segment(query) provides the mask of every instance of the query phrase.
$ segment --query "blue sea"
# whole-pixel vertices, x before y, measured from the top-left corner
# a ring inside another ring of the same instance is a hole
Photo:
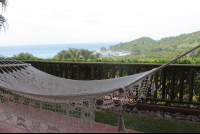
[[[27,52],[34,55],[35,56],[41,58],[52,58],[59,52],[63,50],[68,50],[68,48],[85,49],[91,50],[89,51],[96,50],[98,53],[102,46],[106,47],[108,49],[110,45],[115,45],[119,43],[117,42],[110,42],[108,43],[88,43],[70,44],[64,44],[46,45],[35,45],[17,46],[0,46],[0,55],[2,55],[8,57],[12,57],[13,55],[17,55],[22,52],[27,53]],[[111,54],[115,55],[117,53],[115,52],[99,52],[103,55]]]

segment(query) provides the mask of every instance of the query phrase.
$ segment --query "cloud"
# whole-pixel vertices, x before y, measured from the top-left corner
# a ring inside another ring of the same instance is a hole
[[[122,0],[72,0],[36,0],[32,1],[22,0],[9,0],[9,5],[7,11],[4,15],[8,20],[9,28],[6,34],[1,31],[0,36],[0,46],[7,45],[27,45],[50,44],[80,43],[101,42],[125,42],[133,40],[142,36],[147,36],[157,40],[163,37],[170,36],[175,36],[184,33],[188,33],[198,31],[200,28],[200,19],[199,15],[200,11],[199,4],[200,6],[200,0],[194,0],[191,1],[187,0],[150,0]]]

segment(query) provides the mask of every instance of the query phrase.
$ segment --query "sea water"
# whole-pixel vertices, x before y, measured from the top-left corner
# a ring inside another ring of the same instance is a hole
[[[32,54],[37,57],[42,58],[52,58],[59,52],[63,50],[67,50],[70,48],[83,49],[87,49],[91,51],[94,50],[97,52],[101,53],[104,56],[109,54],[112,55],[116,55],[117,53],[120,55],[125,55],[128,53],[116,52],[107,51],[105,52],[100,52],[100,48],[103,46],[107,48],[105,49],[108,49],[110,45],[115,45],[119,43],[115,42],[110,42],[108,43],[88,43],[70,44],[64,44],[46,45],[35,45],[17,46],[0,46],[0,55],[3,55],[7,57],[11,57],[14,55],[18,55],[18,54],[23,52],[24,53],[28,53]]]

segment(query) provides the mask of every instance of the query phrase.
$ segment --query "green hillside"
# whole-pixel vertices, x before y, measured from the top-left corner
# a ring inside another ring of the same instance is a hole
[[[196,31],[198,32],[195,32],[187,34],[182,34],[178,36],[172,37],[168,37],[160,39],[162,40],[156,41],[148,37],[142,37],[135,40],[129,42],[121,43],[109,47],[109,50],[120,51],[128,51],[132,53],[133,54],[129,55],[121,57],[121,58],[138,59],[160,59],[173,58],[178,55],[186,51],[195,46],[200,45],[200,31]]]

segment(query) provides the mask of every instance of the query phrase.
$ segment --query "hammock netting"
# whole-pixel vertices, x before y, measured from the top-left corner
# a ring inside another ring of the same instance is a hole
[[[141,98],[146,99],[149,87],[151,83],[150,78],[152,74],[162,68],[156,68],[152,70],[145,72],[133,75],[117,78],[102,80],[92,80],[88,81],[80,80],[74,80],[56,77],[41,71],[24,62],[4,57],[0,55],[0,119],[8,122],[13,125],[23,128],[30,132],[74,132],[78,133],[87,132],[94,132],[94,110],[100,111],[102,109],[114,107],[116,110],[120,110],[122,106],[126,104],[133,105],[137,103]],[[166,65],[162,67],[168,66]]]

